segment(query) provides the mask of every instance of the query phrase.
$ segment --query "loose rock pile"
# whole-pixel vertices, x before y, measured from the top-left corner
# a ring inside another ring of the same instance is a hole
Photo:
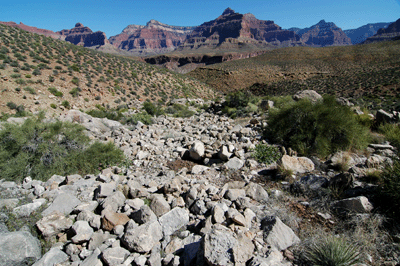
[[[95,118],[75,110],[71,110],[59,119],[63,121],[77,122],[83,125],[92,139],[114,142],[134,164],[128,168],[110,167],[105,169],[98,175],[88,175],[52,176],[46,183],[26,177],[22,185],[0,180],[1,194],[0,207],[10,210],[16,219],[29,217],[40,213],[42,217],[35,225],[41,237],[53,247],[42,256],[39,240],[26,228],[16,232],[9,232],[5,222],[12,217],[0,212],[0,265],[74,265],[78,266],[113,265],[292,265],[290,253],[288,248],[300,242],[296,234],[275,215],[269,201],[269,196],[263,187],[251,180],[263,173],[261,166],[251,158],[251,151],[260,140],[258,123],[252,123],[245,127],[234,125],[230,119],[205,113],[187,119],[159,116],[153,125],[147,126],[140,123],[132,129],[112,120]],[[317,189],[326,185],[334,179],[325,168],[314,164],[315,160],[286,155],[280,164],[298,174],[313,173],[314,178],[304,177],[297,182],[298,189]],[[350,155],[349,165],[357,174],[370,165],[377,167],[388,159],[385,155],[394,149],[390,147],[373,146],[369,158]],[[337,207],[358,212],[367,212],[372,210],[367,198],[357,197],[358,201],[336,202]],[[174,171],[167,167],[168,162],[187,158],[198,163],[190,169],[184,168]],[[230,181],[224,173],[241,170],[242,181]],[[340,163],[340,156],[332,156],[327,167]],[[29,203],[23,203],[23,198],[31,199]]]

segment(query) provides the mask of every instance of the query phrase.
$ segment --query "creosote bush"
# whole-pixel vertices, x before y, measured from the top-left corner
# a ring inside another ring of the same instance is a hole
[[[392,166],[387,166],[380,176],[380,180],[382,183],[380,187],[379,204],[384,212],[397,219],[400,218],[400,210],[399,212],[400,206],[400,160],[396,158]]]
[[[19,182],[28,175],[35,179],[46,180],[55,174],[64,175],[79,173],[84,174],[97,172],[99,168],[117,164],[123,161],[123,152],[117,148],[111,143],[106,144],[97,142],[89,145],[89,139],[84,133],[84,128],[80,125],[58,121],[53,123],[43,123],[40,118],[29,118],[22,125],[8,124],[4,124],[3,128],[0,132],[0,178]]]
[[[281,158],[281,154],[278,147],[273,146],[264,144],[257,144],[255,148],[253,156],[258,162],[263,163],[270,164],[275,162]]]
[[[361,262],[360,255],[355,246],[348,244],[345,239],[332,236],[321,240],[316,243],[312,244],[306,252],[305,257],[308,262],[315,266],[349,266],[354,265]]]
[[[339,105],[333,96],[324,96],[323,100],[314,104],[307,100],[302,100],[279,109],[270,111],[268,122],[268,126],[265,130],[266,137],[276,143],[290,147],[302,154],[316,154],[323,157],[339,150],[360,149],[364,148],[368,143],[370,134],[368,128],[357,122],[355,114],[351,111],[349,107]]]

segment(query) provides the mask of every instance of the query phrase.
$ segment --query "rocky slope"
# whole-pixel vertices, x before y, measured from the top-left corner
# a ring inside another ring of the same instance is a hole
[[[389,40],[395,40],[400,39],[400,19],[391,24],[386,28],[382,28],[378,30],[378,31],[374,36],[370,37],[365,41],[362,43],[366,44],[368,43],[379,42]]]
[[[114,46],[123,50],[126,50],[138,55],[155,54],[163,53],[175,50],[186,38],[188,34],[192,31],[194,27],[185,27],[171,26],[151,19],[145,26],[137,25],[130,25],[125,28],[122,33],[115,36],[110,37],[109,42]]]
[[[111,141],[121,148],[132,162],[130,167],[112,167],[105,169],[98,175],[86,175],[52,176],[45,182],[26,177],[22,184],[0,180],[1,199],[0,204],[4,208],[0,215],[0,265],[16,265],[36,262],[35,266],[52,264],[89,266],[96,265],[244,265],[259,266],[263,265],[288,266],[296,264],[291,249],[302,245],[298,235],[303,229],[304,223],[315,225],[325,225],[327,229],[336,223],[335,210],[347,210],[350,216],[369,218],[373,206],[363,194],[372,188],[367,184],[351,179],[332,170],[344,157],[348,158],[347,165],[357,177],[368,170],[369,166],[379,167],[389,160],[394,148],[389,145],[371,145],[367,156],[337,152],[329,161],[314,163],[310,158],[283,155],[280,165],[298,177],[293,185],[297,192],[319,192],[328,187],[347,181],[349,196],[346,200],[332,202],[331,208],[324,213],[312,210],[321,203],[301,201],[295,204],[305,216],[291,216],[278,204],[286,205],[284,192],[276,187],[267,192],[257,181],[266,179],[270,170],[277,166],[259,164],[253,159],[251,150],[260,142],[259,132],[261,125],[253,122],[245,126],[235,125],[233,120],[210,113],[202,113],[190,118],[157,117],[153,125],[145,126],[139,123],[135,128],[128,128],[117,122],[106,119],[94,118],[77,110],[71,110],[60,116],[60,120],[83,124],[90,138]],[[5,225],[12,223],[11,216],[20,219],[32,218],[39,213],[43,216],[36,223],[36,228],[50,250],[42,255],[40,251],[40,242],[26,226],[13,231]],[[21,119],[9,120],[18,123]],[[22,202],[23,197],[31,202]]]
[[[1,22],[0,20],[0,24],[6,25],[11,27],[15,27],[23,30],[29,32],[47,36],[51,37],[55,39],[65,39],[58,33],[54,32],[50,30],[45,29],[41,29],[39,28],[26,25],[21,22],[18,24],[14,22]]]
[[[100,31],[94,32],[88,27],[82,26],[84,25],[80,23],[76,23],[75,27],[69,30],[63,29],[65,30],[58,31],[57,33],[64,37],[65,40],[76,45],[84,46],[85,47],[100,46],[105,45],[109,43],[106,37],[105,33]]]
[[[352,43],[353,44],[357,44],[361,43],[367,39],[367,38],[372,36],[376,34],[379,29],[383,28],[387,28],[391,23],[372,23],[365,25],[355,29],[344,30],[344,33],[351,39]]]
[[[337,27],[333,22],[327,22],[324,20],[322,20],[315,25],[314,25],[309,28],[301,29],[297,28],[293,28],[289,29],[294,31],[301,36],[301,41],[305,43],[308,46],[318,47],[331,46],[336,46],[351,45],[351,39],[343,32],[341,28]]]

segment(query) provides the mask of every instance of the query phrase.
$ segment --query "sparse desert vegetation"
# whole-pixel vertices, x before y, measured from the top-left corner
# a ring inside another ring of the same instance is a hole
[[[400,263],[400,228],[398,223],[400,195],[400,133],[398,112],[375,112],[381,107],[389,111],[398,110],[398,63],[400,59],[399,41],[364,46],[317,48],[294,47],[275,50],[262,56],[201,68],[190,74],[227,93],[225,98],[199,81],[148,65],[132,58],[113,56],[0,25],[1,120],[0,131],[0,230],[21,232],[28,230],[43,243],[40,256],[56,251],[67,255],[66,264],[92,262],[111,266],[110,260],[121,254],[118,264],[144,265],[162,261],[163,265],[346,265],[395,265]],[[307,89],[326,93],[316,101],[292,97],[294,92]],[[46,213],[61,200],[63,213]],[[52,224],[53,219],[65,221],[65,227]],[[30,213],[24,212],[28,206],[39,206]],[[222,262],[213,262],[215,253]],[[335,95],[349,98],[338,100]]]
[[[12,101],[19,105],[24,105],[27,111],[45,110],[50,104],[54,104],[58,107],[50,110],[59,113],[66,107],[62,103],[69,100],[71,106],[87,110],[94,108],[100,99],[103,106],[114,108],[121,102],[132,106],[136,103],[148,99],[155,102],[159,100],[167,102],[178,97],[207,98],[215,98],[215,93],[205,85],[195,80],[141,62],[137,59],[106,54],[40,35],[30,33],[16,28],[0,25],[0,55],[1,93],[2,103]],[[0,112],[10,112],[9,108],[2,104],[0,108]],[[22,90],[15,90],[15,88],[22,88]]]

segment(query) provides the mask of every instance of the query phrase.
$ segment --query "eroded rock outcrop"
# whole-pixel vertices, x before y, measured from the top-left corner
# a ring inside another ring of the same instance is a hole
[[[80,23],[76,23],[75,27],[69,30],[66,29],[56,32],[62,36],[65,36],[64,39],[69,42],[74,44],[86,47],[99,46],[104,45],[109,43],[105,34],[105,33],[100,31],[94,32],[88,27],[82,26],[84,25]]]
[[[318,47],[331,46],[336,46],[351,45],[352,43],[350,38],[344,33],[342,29],[338,27],[332,22],[326,22],[325,20],[321,20],[321,21],[314,25],[309,28],[302,29],[296,28],[288,29],[294,31],[301,36],[301,41],[305,43],[305,45],[310,46]]]
[[[192,31],[194,27],[181,27],[164,24],[155,20],[150,20],[145,26],[139,25],[129,25],[118,35],[110,37],[109,42],[114,46],[120,49],[129,51],[133,53],[144,55],[149,54],[157,54],[175,50],[180,45],[184,42],[188,34]]]

